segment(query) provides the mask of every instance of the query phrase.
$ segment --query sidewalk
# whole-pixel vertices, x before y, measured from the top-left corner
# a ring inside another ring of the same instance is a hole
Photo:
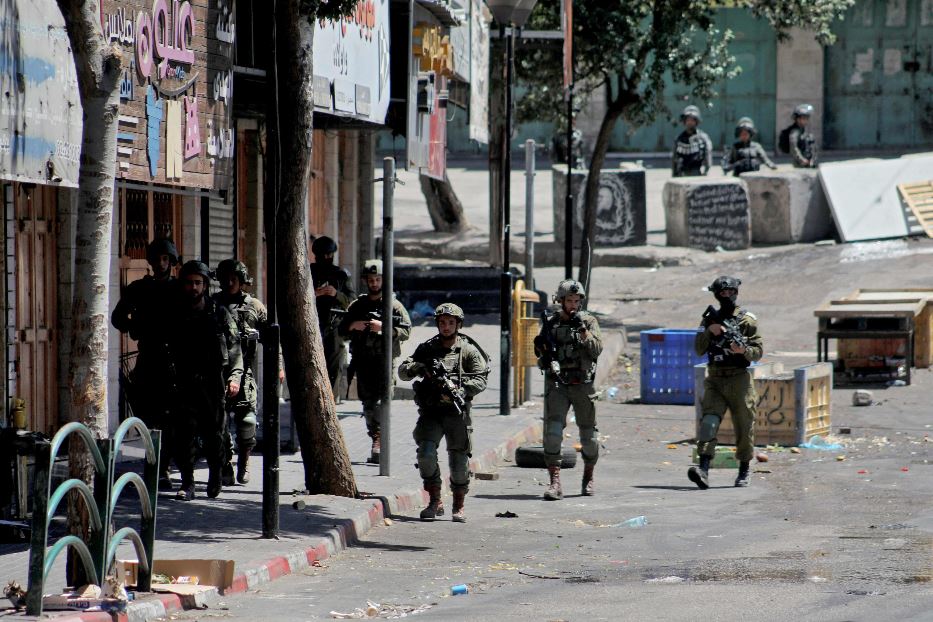
[[[234,583],[226,594],[243,592],[327,558],[352,545],[384,517],[423,508],[425,499],[416,465],[415,445],[411,437],[417,415],[413,401],[394,400],[392,407],[392,477],[379,477],[379,466],[366,464],[369,446],[359,402],[345,402],[337,407],[360,492],[369,493],[366,499],[355,499],[327,496],[293,496],[290,491],[303,489],[303,471],[299,454],[283,455],[280,461],[281,527],[279,540],[261,539],[262,457],[257,455],[251,463],[252,480],[248,485],[225,488],[218,500],[207,499],[204,490],[208,472],[205,467],[196,472],[197,497],[190,503],[177,502],[167,494],[159,498],[156,551],[156,558],[230,559],[236,562]],[[498,323],[489,315],[472,326],[468,320],[465,331],[480,342],[492,359],[488,389],[478,397],[472,409],[474,454],[470,465],[474,472],[494,470],[498,464],[512,456],[516,447],[541,440],[541,375],[534,373],[533,392],[536,403],[512,410],[510,417],[499,416]],[[169,615],[173,611],[217,602],[222,595],[210,592],[193,603],[172,595],[154,595],[131,603],[127,615],[120,620],[142,621]],[[29,547],[2,545],[0,549],[0,579],[4,584],[13,579],[26,586]],[[599,375],[604,380],[622,345],[621,332],[608,331],[604,336],[607,344]],[[436,332],[431,319],[414,326],[411,340],[404,345],[403,357]],[[111,620],[109,614],[93,613],[52,614],[58,620],[93,622]],[[58,559],[45,587],[48,594],[64,586],[64,560]],[[135,524],[135,505],[127,503],[122,514]],[[130,546],[121,547],[117,558],[136,558]],[[481,491],[484,481],[473,480],[471,494]],[[303,510],[293,510],[292,503],[300,498],[307,504]],[[1,613],[1,620],[27,619]],[[447,476],[446,458],[441,454],[442,473]]]

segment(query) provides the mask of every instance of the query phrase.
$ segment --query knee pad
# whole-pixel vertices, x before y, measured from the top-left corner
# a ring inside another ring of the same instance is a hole
[[[721,416],[714,414],[704,414],[701,420],[699,428],[698,440],[702,442],[711,440],[716,438],[721,421]]]
[[[439,448],[436,443],[430,441],[426,441],[419,444],[417,449],[418,467],[423,479],[428,479],[434,476],[439,470],[437,449]]]
[[[560,421],[555,421],[545,421],[544,430],[544,437],[552,436],[562,438],[563,436],[564,427]]]

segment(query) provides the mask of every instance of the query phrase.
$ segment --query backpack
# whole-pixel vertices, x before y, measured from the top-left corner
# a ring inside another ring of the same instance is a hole
[[[782,153],[789,154],[791,150],[790,143],[790,139],[789,135],[791,130],[793,130],[796,124],[792,124],[781,131],[779,135],[778,145],[779,149]]]

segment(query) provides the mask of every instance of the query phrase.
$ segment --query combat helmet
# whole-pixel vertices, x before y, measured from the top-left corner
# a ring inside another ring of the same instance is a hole
[[[443,303],[435,308],[435,322],[443,315],[447,315],[453,317],[458,321],[458,325],[462,325],[465,317],[462,308],[455,304],[451,303]]]
[[[756,129],[752,120],[750,117],[743,117],[738,120],[734,133],[737,139],[742,129],[746,130],[750,133],[751,137],[754,137],[756,133]]]
[[[369,259],[364,262],[364,265],[360,274],[364,278],[369,275],[383,275],[383,263],[381,259]]]
[[[811,104],[804,103],[796,106],[793,112],[793,118],[796,119],[804,116],[808,117],[812,116],[814,109]]]
[[[680,116],[681,122],[685,121],[687,117],[692,117],[696,120],[698,124],[702,122],[702,119],[700,111],[698,107],[694,105],[687,105],[683,110]]]
[[[170,265],[173,266],[178,263],[178,254],[177,249],[172,240],[165,238],[157,238],[149,243],[146,250],[146,257],[148,262],[152,265],[157,264],[161,255],[168,255],[170,259]]]
[[[213,276],[208,265],[198,260],[189,260],[182,265],[179,275],[179,279],[183,279],[188,276],[193,275],[199,275],[205,278],[205,284],[209,284]]]
[[[586,295],[583,285],[578,281],[571,279],[566,279],[559,283],[554,299],[555,302],[561,302],[568,294],[576,294],[580,295],[582,300]]]
[[[252,280],[249,276],[247,266],[242,262],[231,258],[223,260],[219,263],[215,272],[218,280],[222,280],[225,274],[235,274],[242,285],[252,285]]]
[[[725,276],[720,276],[706,289],[716,295],[726,289],[732,289],[738,292],[739,287],[741,284],[741,280],[735,277]]]
[[[311,248],[313,254],[318,257],[336,252],[338,247],[336,242],[331,238],[327,236],[320,236],[313,240]]]

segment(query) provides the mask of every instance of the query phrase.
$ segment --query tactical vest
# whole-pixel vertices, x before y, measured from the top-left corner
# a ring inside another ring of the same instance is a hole
[[[708,363],[710,367],[748,368],[750,363],[744,354],[738,354],[731,351],[728,343],[715,343],[715,336],[707,351]],[[741,321],[746,315],[746,310],[741,310],[732,318],[741,325]],[[719,322],[717,318],[714,322]]]
[[[561,381],[567,384],[576,384],[592,382],[595,372],[596,362],[590,358],[586,352],[579,335],[579,331],[583,326],[574,327],[567,321],[561,320],[558,312],[551,318],[552,326],[551,330],[556,346],[556,359],[561,369]]]
[[[734,170],[738,173],[751,172],[760,170],[761,162],[758,152],[753,143],[751,143],[747,146],[739,146],[740,142],[735,145],[736,158]]]
[[[706,162],[707,158],[707,145],[703,137],[699,132],[692,134],[683,131],[678,138],[675,147],[675,152],[681,164],[683,170],[696,170],[701,169]]]

